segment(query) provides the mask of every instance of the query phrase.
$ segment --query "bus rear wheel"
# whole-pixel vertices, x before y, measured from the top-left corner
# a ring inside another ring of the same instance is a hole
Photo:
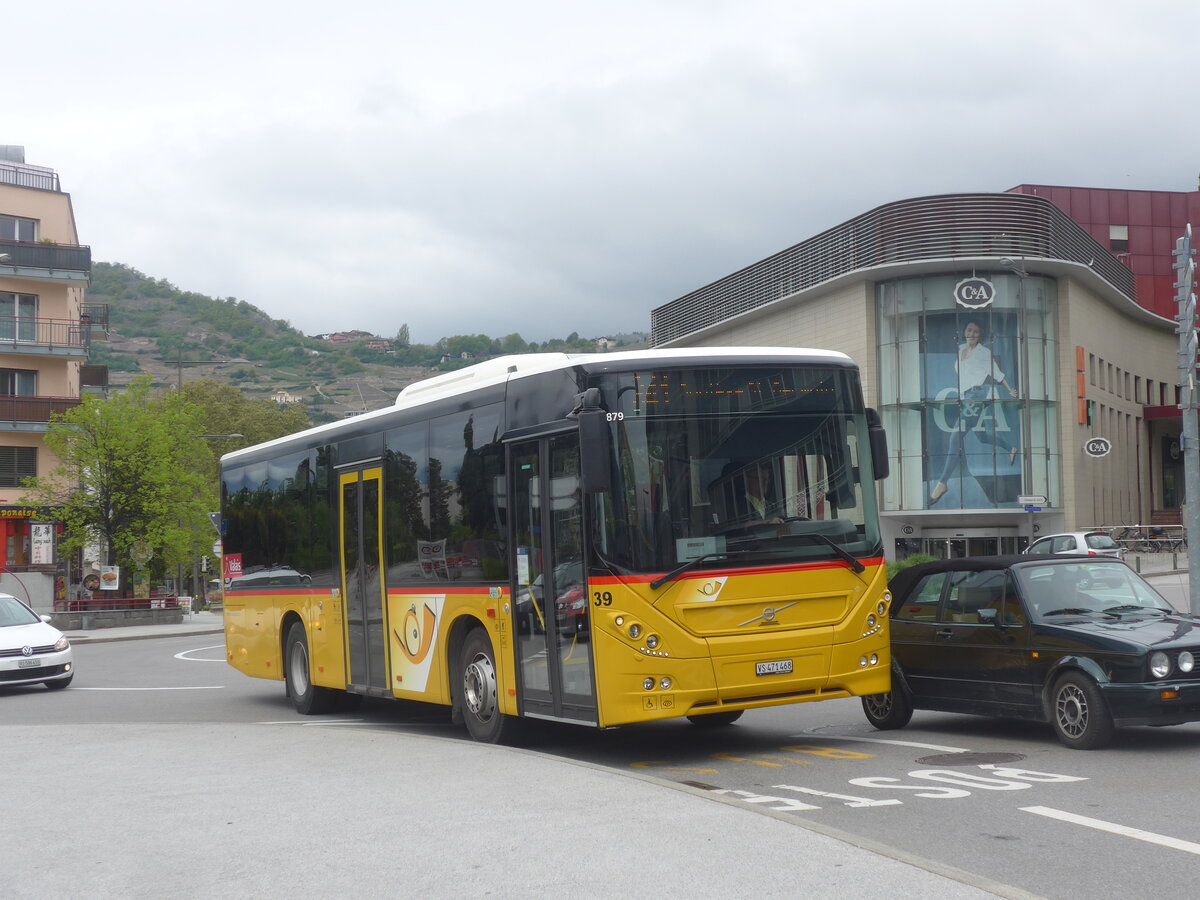
[[[491,642],[483,628],[475,628],[467,636],[460,651],[458,671],[461,709],[470,736],[477,741],[487,743],[498,743],[506,730],[507,718],[500,710],[498,696],[498,680],[494,653]]]
[[[303,625],[297,621],[288,630],[285,645],[284,667],[287,693],[297,711],[304,715],[320,714],[330,711],[335,705],[339,692],[327,688],[315,686],[311,679],[311,667],[307,639]]]

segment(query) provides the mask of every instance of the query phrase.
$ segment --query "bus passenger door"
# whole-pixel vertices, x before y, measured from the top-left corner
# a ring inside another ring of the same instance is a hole
[[[513,534],[510,545],[514,606],[520,705],[522,713],[534,717],[597,724],[597,704],[590,638],[590,611],[586,581],[582,494],[579,477],[579,435],[573,432],[511,444],[509,456],[511,484],[510,505]]]
[[[391,696],[388,673],[385,613],[386,605],[386,585],[381,564],[382,470],[378,467],[340,474],[341,551],[342,589],[345,602],[347,637],[348,680],[350,687],[378,696]]]

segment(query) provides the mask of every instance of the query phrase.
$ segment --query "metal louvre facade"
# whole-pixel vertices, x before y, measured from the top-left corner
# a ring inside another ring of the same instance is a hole
[[[652,344],[659,347],[799,292],[861,270],[901,263],[962,258],[1013,258],[1058,260],[1086,265],[1123,295],[1135,300],[1135,276],[1100,243],[1048,199],[1021,193],[943,195],[906,200],[883,205],[651,311]]]

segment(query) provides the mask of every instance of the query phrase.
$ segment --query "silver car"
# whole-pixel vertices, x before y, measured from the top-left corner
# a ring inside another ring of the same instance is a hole
[[[1057,534],[1041,538],[1031,544],[1023,553],[1033,555],[1082,554],[1086,555],[1111,557],[1124,560],[1126,555],[1126,550],[1104,531],[1083,531]]]
[[[49,689],[62,689],[69,685],[74,675],[72,653],[69,641],[60,631],[49,624],[49,617],[40,616],[15,596],[0,593],[0,688],[44,683]]]

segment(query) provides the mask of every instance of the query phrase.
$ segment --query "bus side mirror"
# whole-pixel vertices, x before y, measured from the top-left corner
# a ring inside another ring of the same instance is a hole
[[[601,408],[581,409],[578,414],[580,449],[580,472],[582,487],[585,493],[603,493],[611,490],[611,431],[606,412]]]
[[[890,466],[886,433],[882,425],[881,418],[877,410],[870,408],[866,408],[866,415],[871,456],[876,480],[882,480],[890,475]]]

